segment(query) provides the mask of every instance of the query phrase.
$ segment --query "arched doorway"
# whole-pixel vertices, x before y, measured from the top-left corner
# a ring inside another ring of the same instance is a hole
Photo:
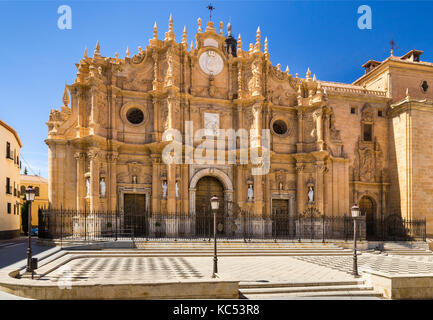
[[[210,205],[210,198],[215,195],[217,196],[220,201],[219,209],[217,212],[217,227],[221,226],[217,229],[220,234],[224,232],[224,230],[220,230],[224,227],[224,213],[225,209],[224,198],[224,188],[220,181],[216,178],[211,176],[205,176],[199,180],[196,186],[196,204],[195,202],[196,213],[195,217],[196,221],[195,225],[196,227],[196,235],[209,236],[213,234],[213,217]]]
[[[373,199],[367,196],[364,196],[360,199],[359,206],[362,216],[365,216],[366,222],[366,233],[367,239],[369,239],[373,238],[376,234],[376,222],[375,224],[376,216],[376,207]]]

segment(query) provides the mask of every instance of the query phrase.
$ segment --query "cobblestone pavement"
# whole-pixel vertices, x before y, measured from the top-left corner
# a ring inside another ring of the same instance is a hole
[[[120,281],[125,280],[163,280],[210,279],[212,273],[213,263],[213,257],[96,257],[75,259],[41,278],[41,280],[47,280],[56,281],[68,279],[72,281],[85,281],[89,279],[105,282],[112,280]],[[220,257],[218,263],[218,271],[222,278],[229,279],[235,279],[241,281],[258,281],[271,282],[276,281],[299,282],[310,282],[352,280],[349,274],[321,266],[317,264],[299,260],[292,257]]]
[[[432,257],[426,256],[388,256],[369,254],[363,254],[358,256],[358,265],[359,269],[366,268],[376,271],[384,272],[392,274],[406,274],[429,273],[433,273],[433,261]],[[325,267],[344,272],[351,273],[353,266],[353,258],[350,256],[298,256],[294,258],[300,261],[309,262]]]

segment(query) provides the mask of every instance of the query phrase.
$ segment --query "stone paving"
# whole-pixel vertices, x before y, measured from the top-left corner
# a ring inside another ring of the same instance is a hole
[[[118,281],[127,280],[166,280],[209,279],[212,273],[213,257],[92,257],[75,259],[41,278],[41,280],[57,281],[66,277],[72,281],[84,281],[91,279],[102,282],[112,280]],[[296,259],[292,257],[220,257],[218,262],[219,274],[226,279],[235,279],[240,281],[293,282],[313,282],[351,280],[353,279],[349,274],[313,263]]]
[[[431,257],[427,256],[387,256],[364,253],[358,256],[358,269],[366,268],[374,271],[378,271],[393,274],[408,274],[429,273],[433,273],[433,261]],[[300,261],[309,262],[325,267],[344,272],[351,273],[353,266],[353,258],[350,256],[298,256],[294,258]]]

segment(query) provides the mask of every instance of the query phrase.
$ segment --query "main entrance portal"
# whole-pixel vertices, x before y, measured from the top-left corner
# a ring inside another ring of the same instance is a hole
[[[146,211],[146,202],[144,194],[124,194],[124,201],[125,227],[126,231],[134,232],[134,236],[144,236],[147,230]]]
[[[195,222],[196,235],[209,236],[213,235],[213,214],[210,207],[210,198],[215,195],[217,196],[220,202],[218,211],[217,212],[217,230],[220,235],[224,232],[224,215],[225,211],[224,194],[224,189],[222,184],[217,178],[209,176],[205,176],[198,181],[196,188],[196,224]]]
[[[364,215],[366,220],[366,231],[367,239],[370,239],[376,235],[375,212],[375,206],[373,200],[369,197],[365,196],[363,197],[362,197],[359,203],[360,210],[362,215]]]

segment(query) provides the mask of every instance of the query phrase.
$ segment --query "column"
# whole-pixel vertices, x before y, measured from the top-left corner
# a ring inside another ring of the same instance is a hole
[[[76,197],[77,195],[76,202],[76,209],[79,210],[84,210],[85,202],[84,203],[85,193],[85,181],[84,177],[85,171],[85,160],[86,154],[82,152],[75,152],[74,156],[76,160]]]
[[[326,169],[325,164],[324,166],[324,161],[316,161],[316,184],[315,197],[316,207],[320,212],[322,215],[324,212],[324,187],[323,185],[324,181],[323,176]]]
[[[303,146],[302,148],[303,140],[303,121],[304,115],[302,111],[300,110],[299,109],[297,114],[298,126],[298,136],[297,151],[298,153],[302,153],[303,151]]]
[[[296,203],[297,214],[301,214],[304,210],[305,206],[305,196],[306,190],[304,186],[304,174],[305,164],[300,162],[298,162],[297,164],[296,162],[297,178],[297,182],[296,199],[297,205]]]
[[[153,154],[151,155],[152,163],[152,212],[154,215],[160,213],[160,197],[161,193],[160,188],[161,180],[160,182],[159,166],[161,159],[159,154]]]
[[[98,153],[97,149],[91,149],[87,154],[88,158],[90,162],[90,190],[89,194],[90,198],[90,211],[94,211],[99,209],[99,181],[98,158]]]
[[[154,117],[153,126],[153,133],[152,133],[154,142],[155,141],[160,141],[161,139],[161,134],[159,128],[159,110],[160,106],[159,99],[156,97],[154,97],[153,100],[153,113]]]
[[[113,211],[117,209],[117,180],[116,182],[117,176],[117,165],[118,153],[116,152],[110,152],[107,154],[108,170],[108,179],[107,184],[108,188],[106,195],[107,199],[108,209],[109,211]]]

